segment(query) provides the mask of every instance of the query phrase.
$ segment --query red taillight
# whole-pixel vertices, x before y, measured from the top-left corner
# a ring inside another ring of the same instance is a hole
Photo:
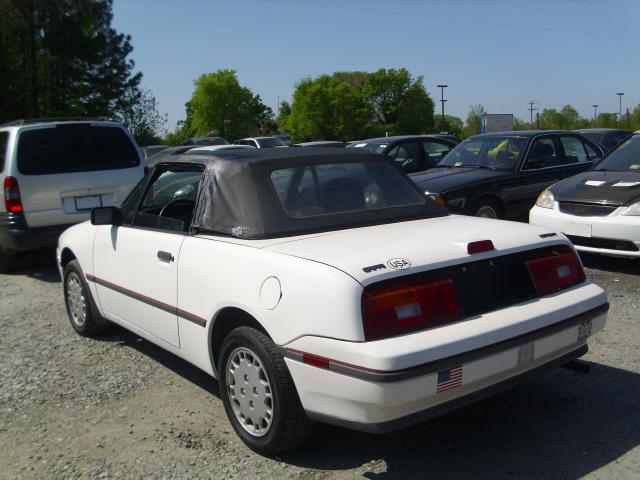
[[[581,282],[586,278],[581,264],[575,252],[570,248],[566,246],[556,246],[523,254],[522,257],[529,270],[532,280],[539,295],[543,295],[555,291],[563,289]]]
[[[147,166],[144,166],[144,175],[148,174],[150,170],[151,169]]]
[[[23,211],[18,183],[16,179],[11,176],[7,176],[4,180],[4,199],[6,210],[11,213],[18,213]]]
[[[452,322],[462,318],[463,312],[456,293],[454,284],[449,278],[437,278],[429,280],[424,279],[392,281],[366,288],[363,294],[362,301],[363,324],[365,340],[369,341],[393,336],[424,329]]]

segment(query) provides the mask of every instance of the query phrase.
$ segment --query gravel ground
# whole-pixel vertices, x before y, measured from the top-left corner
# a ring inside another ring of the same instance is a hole
[[[333,478],[551,478],[640,478],[640,262],[584,256],[588,276],[608,291],[611,305],[607,330],[592,339],[590,352],[585,358],[592,370],[586,375],[563,369],[479,403],[400,432],[376,436],[320,425],[302,448],[272,460],[248,451],[235,435],[227,421],[215,381],[197,369],[119,327],[100,340],[85,339],[73,333],[65,314],[60,283],[50,256],[28,256],[19,270],[0,277],[0,478],[18,478],[278,478],[316,479]]]

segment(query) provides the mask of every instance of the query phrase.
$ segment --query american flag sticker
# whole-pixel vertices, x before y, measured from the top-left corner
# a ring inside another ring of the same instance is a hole
[[[445,370],[439,371],[437,374],[437,380],[436,393],[438,393],[455,388],[459,387],[462,383],[463,369],[463,365],[459,365]]]

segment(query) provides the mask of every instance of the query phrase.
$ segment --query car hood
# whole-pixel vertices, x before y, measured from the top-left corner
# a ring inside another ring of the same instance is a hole
[[[621,172],[591,170],[562,181],[549,188],[554,195],[556,201],[597,203],[621,206],[640,200],[640,172],[629,171]]]
[[[425,172],[414,174],[409,176],[420,188],[431,193],[441,193],[461,187],[494,180],[512,175],[512,172],[508,172],[481,168],[469,167],[457,167],[453,168],[442,167],[431,169]]]
[[[453,215],[443,217],[350,229],[311,236],[294,238],[261,246],[265,249],[326,264],[342,270],[364,285],[388,278],[506,254],[515,251],[560,241],[559,236],[539,236],[552,232],[545,228],[520,223]],[[467,243],[486,239],[491,240],[497,250],[471,255],[467,254]]]

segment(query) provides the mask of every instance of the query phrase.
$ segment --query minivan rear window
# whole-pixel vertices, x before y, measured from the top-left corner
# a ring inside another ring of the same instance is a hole
[[[24,175],[40,175],[122,169],[138,166],[140,161],[134,144],[122,128],[113,126],[95,126],[88,124],[64,124],[50,128],[27,130],[20,133],[17,150],[17,163],[19,172]]]
[[[9,135],[8,132],[0,132],[0,171],[1,173],[4,169],[5,160],[6,154]]]

